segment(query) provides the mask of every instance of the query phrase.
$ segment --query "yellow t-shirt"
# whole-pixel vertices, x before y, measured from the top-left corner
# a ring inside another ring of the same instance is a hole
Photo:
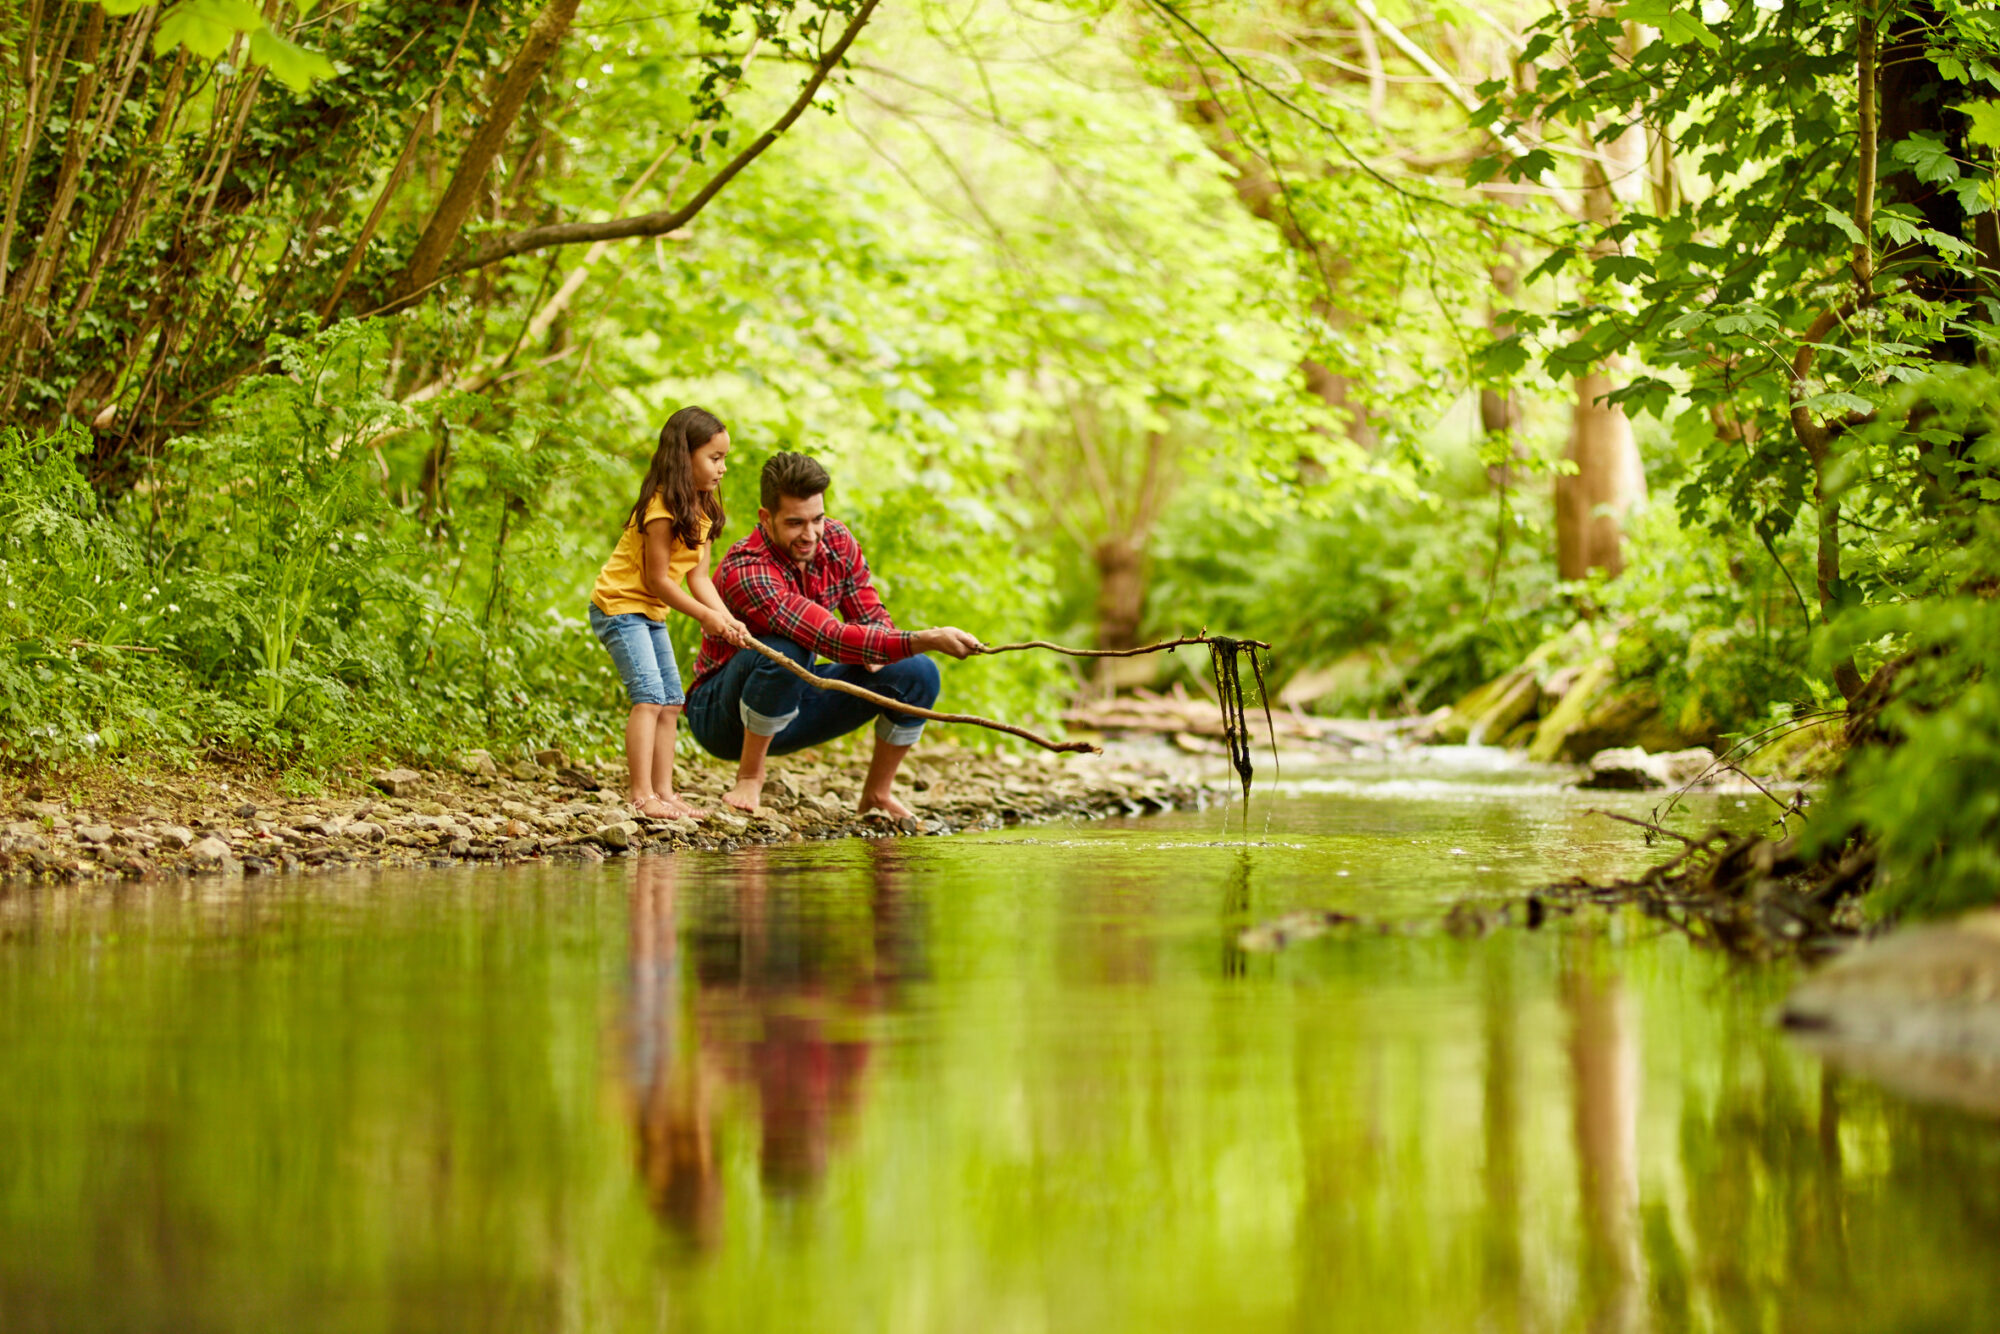
[[[663,620],[669,608],[647,590],[643,576],[644,538],[640,528],[628,521],[613,552],[600,571],[591,600],[606,616],[638,612],[656,621]],[[704,545],[688,547],[670,538],[669,580],[682,587],[701,559]],[[644,519],[647,525],[674,518],[657,493],[650,502]],[[697,527],[705,541],[708,525],[706,517],[697,517]]]

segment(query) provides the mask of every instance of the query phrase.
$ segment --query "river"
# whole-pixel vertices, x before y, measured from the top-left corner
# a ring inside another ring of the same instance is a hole
[[[1469,938],[1436,927],[1455,900],[1496,901],[1565,874],[1631,872],[1658,854],[1587,806],[1644,814],[1654,799],[1568,793],[1532,771],[1429,765],[1290,778],[1250,807],[922,839],[818,843],[574,865],[9,890],[0,895],[0,1329],[390,1331],[1943,1330],[2000,1320],[2000,1126],[1841,1077],[1767,1024],[1792,970],[1732,963],[1625,909]],[[1369,919],[1273,954],[1242,951],[1242,928],[1306,907]],[[1756,808],[1710,796],[1691,818],[1757,819]]]

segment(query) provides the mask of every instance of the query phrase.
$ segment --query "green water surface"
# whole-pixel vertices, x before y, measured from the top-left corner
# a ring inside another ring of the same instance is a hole
[[[2000,1327],[2000,1127],[1839,1077],[1765,1023],[1791,974],[1730,963],[1628,913],[1462,940],[1431,925],[1460,896],[1497,899],[1567,873],[1631,871],[1657,855],[1573,794],[1521,773],[1347,770],[1260,796],[1246,827],[1240,811],[573,865],[0,891],[0,1330],[367,1331],[1963,1330]],[[1338,933],[1268,956],[1234,944],[1243,926],[1303,907],[1343,909],[1405,928]],[[1694,817],[1756,815],[1712,798]]]

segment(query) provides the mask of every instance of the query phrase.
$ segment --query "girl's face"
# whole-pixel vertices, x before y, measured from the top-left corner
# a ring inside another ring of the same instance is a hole
[[[715,491],[726,473],[726,457],[730,451],[731,443],[727,432],[722,430],[692,451],[691,466],[694,486],[697,492],[706,493]]]

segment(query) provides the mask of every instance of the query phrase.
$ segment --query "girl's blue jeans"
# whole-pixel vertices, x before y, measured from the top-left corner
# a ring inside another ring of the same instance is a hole
[[[685,698],[672,645],[663,623],[639,613],[607,615],[592,602],[589,607],[589,619],[592,630],[609,653],[622,680],[630,703],[672,706],[683,705]]]

